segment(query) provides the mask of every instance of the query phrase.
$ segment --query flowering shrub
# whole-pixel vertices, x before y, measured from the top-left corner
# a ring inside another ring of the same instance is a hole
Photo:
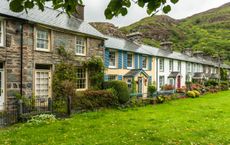
[[[195,90],[193,92],[195,93],[195,97],[199,97],[200,96],[200,92],[199,92]]]
[[[160,88],[163,90],[174,90],[174,86],[170,85],[166,85],[168,84],[165,85]]]
[[[186,88],[185,86],[180,87],[182,88],[177,88],[176,92],[179,93],[185,93],[187,89]]]
[[[186,94],[187,96],[191,98],[195,98],[196,96],[195,92],[193,91],[188,91]]]

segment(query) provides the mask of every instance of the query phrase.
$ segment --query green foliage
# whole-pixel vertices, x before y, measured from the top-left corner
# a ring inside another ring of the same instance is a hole
[[[149,85],[148,88],[148,93],[150,94],[150,98],[153,94],[154,92],[155,94],[156,90],[157,90],[155,85]]]
[[[228,80],[228,74],[226,69],[221,68],[220,71],[220,76],[222,81],[224,81]]]
[[[113,109],[104,109],[99,111],[74,114],[71,118],[58,120],[48,125],[35,126],[29,127],[23,124],[19,124],[15,126],[5,128],[0,130],[0,145],[7,145],[14,144],[19,145],[25,145],[40,144],[53,145],[66,144],[71,145],[78,144],[96,144],[121,145],[125,144],[129,145],[133,145],[137,144],[142,145],[156,145],[187,144],[185,145],[193,144],[206,145],[210,144],[219,145],[219,144],[228,145],[230,134],[229,113],[230,95],[230,91],[226,91],[213,94],[207,94],[201,99],[196,99],[192,101],[189,99],[180,99],[160,105],[141,107],[137,108]]]
[[[166,98],[165,96],[161,95],[159,96],[157,96],[156,102],[160,104],[165,102]]]
[[[126,83],[122,81],[106,81],[108,82],[104,82],[104,87],[105,89],[112,88],[116,90],[119,102],[119,103],[123,104],[127,102],[129,99],[129,94],[128,87]]]
[[[85,66],[88,70],[89,79],[89,83],[91,88],[90,89],[98,90],[102,89],[104,74],[104,65],[102,59],[98,57],[92,57],[86,62],[85,63],[84,68]]]
[[[61,0],[15,0],[11,0],[10,3],[10,9],[15,12],[22,12],[24,9],[27,13],[28,9],[33,9],[36,5],[42,11],[44,11],[45,6],[46,2],[51,1],[52,3],[52,8],[56,10],[61,8],[61,9],[69,15],[70,15],[75,12],[76,12],[76,7],[77,5],[81,5],[83,4],[82,0],[67,0],[69,1]],[[124,16],[128,13],[128,8],[130,8],[131,4],[131,0],[110,0],[110,1],[107,7],[104,12],[105,15],[107,19],[111,19],[115,16],[121,15]],[[169,5],[165,5],[167,1],[165,0],[137,0],[137,4],[143,8],[146,4],[147,6],[147,13],[150,15],[155,11],[162,6],[163,6],[163,12],[167,13],[171,10],[171,6]],[[178,0],[170,0],[170,2],[174,4],[178,2]]]
[[[229,86],[230,88],[229,83],[228,81],[221,81],[220,85],[220,89],[223,91],[229,90]]]
[[[217,81],[213,80],[208,80],[204,82],[204,85],[207,86],[218,86],[219,83]]]
[[[196,90],[193,90],[194,94],[195,92],[195,97],[199,97],[200,96],[200,92]]]
[[[78,92],[76,96],[72,98],[72,108],[75,110],[93,110],[98,109],[104,107],[113,107],[118,105],[118,99],[116,95],[116,91],[113,89],[108,89],[106,90],[88,90],[80,92]]]
[[[30,125],[34,125],[32,126],[37,125],[41,125],[54,123],[56,121],[56,117],[54,115],[50,114],[41,114],[39,115],[34,116],[29,120],[28,121],[29,126]]]
[[[133,77],[132,79],[132,83],[131,81],[132,85],[132,89],[131,93],[136,93],[137,91],[136,87],[136,83]]]
[[[195,98],[196,96],[195,92],[193,91],[188,91],[186,94],[187,96],[191,98]]]

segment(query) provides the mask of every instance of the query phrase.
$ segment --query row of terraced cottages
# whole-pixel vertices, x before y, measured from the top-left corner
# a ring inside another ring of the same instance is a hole
[[[38,98],[48,98],[52,97],[52,74],[55,69],[55,65],[61,61],[61,57],[58,54],[58,48],[63,47],[76,56],[74,63],[77,69],[77,84],[78,90],[84,90],[90,87],[88,72],[83,66],[84,62],[93,56],[101,57],[104,61],[104,63],[107,68],[105,74],[105,81],[110,80],[125,80],[130,88],[132,79],[136,80],[137,90],[139,93],[146,94],[149,82],[156,82],[158,89],[165,84],[171,84],[178,88],[185,85],[185,81],[194,78],[198,79],[202,77],[211,76],[211,74],[217,74],[217,65],[210,61],[205,60],[201,58],[190,57],[179,53],[155,48],[148,46],[136,44],[134,42],[122,39],[109,37],[103,35],[86,22],[84,20],[84,7],[77,7],[80,13],[70,17],[66,14],[46,7],[43,13],[35,8],[30,10],[29,9],[28,13],[24,12],[20,13],[15,13],[9,10],[9,4],[7,0],[1,0],[0,5],[0,95],[0,110],[4,110],[5,104],[8,104],[15,99],[15,92],[29,97],[34,95]]]

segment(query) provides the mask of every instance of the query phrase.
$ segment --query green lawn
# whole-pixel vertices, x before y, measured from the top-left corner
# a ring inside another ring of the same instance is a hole
[[[220,92],[220,93],[207,95],[194,99],[182,99],[159,105],[142,107],[133,109],[115,110],[110,109],[97,112],[92,112],[75,115],[69,119],[58,121],[53,124],[33,127],[23,124],[10,127],[6,129],[0,130],[0,144],[15,144],[19,145],[36,144],[52,144],[57,145],[66,144],[70,145],[75,144],[86,144],[84,145],[95,144],[117,145],[124,144],[138,145],[175,144],[230,144],[230,91]]]

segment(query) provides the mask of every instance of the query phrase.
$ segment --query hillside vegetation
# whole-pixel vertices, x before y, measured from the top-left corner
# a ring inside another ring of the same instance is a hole
[[[185,48],[191,48],[195,51],[200,50],[198,51],[203,51],[208,54],[215,56],[219,53],[225,57],[225,62],[230,63],[230,2],[218,8],[212,9],[208,11],[198,14],[192,16],[184,19],[178,20],[172,18],[168,16],[162,15],[157,15],[152,17],[148,17],[141,20],[128,26],[123,27],[116,31],[122,34],[121,37],[129,33],[138,31],[143,33],[143,37],[141,41],[145,44],[152,45],[150,46],[160,47],[160,42],[167,41],[173,41],[173,49],[177,51],[181,51]],[[105,29],[104,27],[102,33],[113,35],[112,33],[105,33]],[[94,25],[100,31],[101,29]],[[119,36],[117,32],[115,36]],[[112,27],[107,27],[108,30]]]

